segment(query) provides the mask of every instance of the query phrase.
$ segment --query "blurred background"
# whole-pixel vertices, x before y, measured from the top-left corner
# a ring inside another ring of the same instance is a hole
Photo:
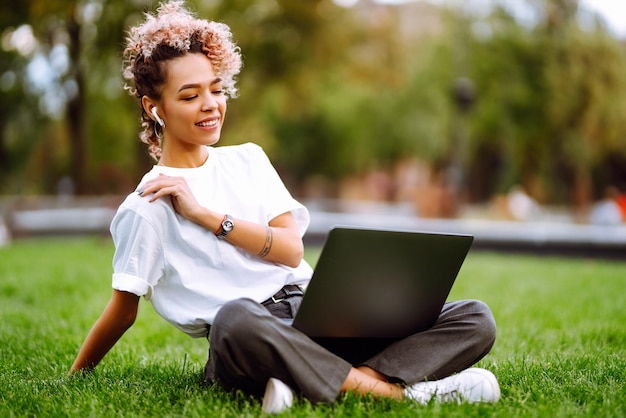
[[[572,224],[623,225],[626,212],[626,35],[615,18],[626,18],[617,8],[606,10],[601,6],[621,4],[611,0],[447,0],[384,1],[362,0],[188,0],[186,4],[200,16],[229,24],[245,58],[239,81],[240,97],[230,100],[221,145],[254,142],[263,146],[293,194],[315,210],[329,212],[362,212],[379,207],[422,219],[473,219],[566,222]],[[148,0],[31,0],[0,3],[0,198],[5,234],[14,235],[50,222],[52,212],[29,218],[33,210],[86,207],[108,211],[69,213],[69,222],[107,224],[110,213],[153,164],[139,138],[139,107],[123,88],[121,53],[127,29],[159,4]]]

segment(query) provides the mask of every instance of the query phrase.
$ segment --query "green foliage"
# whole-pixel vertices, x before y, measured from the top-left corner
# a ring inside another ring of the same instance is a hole
[[[436,168],[443,167],[458,153],[467,172],[471,200],[484,201],[521,183],[542,203],[583,203],[609,184],[626,187],[626,128],[621,120],[626,110],[626,59],[624,46],[599,26],[582,29],[574,19],[577,1],[551,1],[536,5],[538,20],[536,27],[523,26],[501,8],[481,20],[443,9],[412,9],[420,5],[384,6],[361,2],[354,8],[341,8],[331,0],[296,2],[285,0],[207,2],[188,0],[189,7],[201,16],[229,23],[244,55],[244,69],[239,79],[240,97],[230,102],[222,144],[255,141],[264,147],[285,178],[296,186],[315,176],[333,179],[391,167],[400,159],[413,156]],[[0,27],[5,36],[22,24],[30,24],[38,41],[37,55],[51,57],[55,47],[63,46],[69,53],[69,67],[53,84],[69,95],[60,120],[52,120],[40,110],[39,93],[23,88],[26,66],[33,57],[1,49],[0,130],[0,193],[54,192],[59,178],[79,175],[82,193],[123,193],[128,191],[151,163],[138,137],[138,105],[123,92],[121,52],[127,28],[143,19],[142,11],[154,11],[158,2],[101,0],[32,1],[0,4]],[[476,86],[477,102],[467,114],[459,114],[450,91],[457,77],[470,77]],[[433,23],[439,28],[424,34],[415,29]]]
[[[92,374],[67,379],[66,374],[86,334],[103,309],[110,295],[110,264],[113,248],[110,238],[94,237],[75,239],[21,240],[0,249],[0,333],[2,337],[0,371],[0,415],[9,417],[38,416],[233,417],[262,415],[258,400],[239,393],[230,393],[217,386],[206,386],[200,382],[208,345],[204,339],[191,339],[158,317],[147,302],[141,302],[138,320]],[[626,297],[622,291],[624,263],[586,259],[564,259],[470,252],[453,289],[451,299],[474,298],[484,300],[492,309],[498,325],[498,338],[492,352],[479,364],[494,371],[501,385],[502,400],[496,405],[427,405],[342,395],[334,405],[312,405],[301,397],[285,416],[354,416],[359,417],[382,416],[412,417],[417,415],[455,417],[504,416],[546,417],[563,416],[617,417],[626,414],[626,400],[623,388],[626,381]],[[320,249],[307,249],[306,258],[314,264]]]
[[[626,85],[626,54],[624,48],[599,27],[583,31],[573,20],[570,3],[548,2],[543,21],[533,28],[525,28],[515,24],[511,16],[500,10],[488,20],[492,33],[488,39],[474,38],[471,44],[472,58],[472,76],[478,83],[479,99],[471,121],[473,156],[470,161],[475,171],[482,174],[495,163],[499,181],[490,192],[507,190],[516,183],[522,183],[540,200],[551,203],[568,202],[578,203],[575,196],[582,194],[591,197],[593,182],[597,189],[602,189],[607,178],[617,183],[622,182],[620,173],[608,172],[607,157],[617,154],[623,162],[626,158],[626,128],[617,121],[626,109],[626,99],[622,93]]]

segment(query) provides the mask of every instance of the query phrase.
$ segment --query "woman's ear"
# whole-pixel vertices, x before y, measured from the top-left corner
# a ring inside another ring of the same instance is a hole
[[[142,105],[145,112],[153,118],[157,123],[162,127],[166,126],[163,120],[160,116],[158,112],[157,103],[152,99],[147,96],[143,96],[141,100]]]

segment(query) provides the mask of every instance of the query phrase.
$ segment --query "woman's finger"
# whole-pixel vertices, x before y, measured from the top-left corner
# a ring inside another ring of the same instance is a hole
[[[176,185],[178,182],[178,178],[173,177],[160,174],[159,177],[150,180],[145,183],[141,188],[136,191],[141,196],[146,194],[155,193],[160,190],[167,187]]]

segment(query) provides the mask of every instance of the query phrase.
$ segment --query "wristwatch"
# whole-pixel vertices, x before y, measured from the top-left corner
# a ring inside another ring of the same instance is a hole
[[[218,239],[225,239],[228,234],[232,231],[234,227],[234,223],[233,219],[230,215],[226,214],[223,219],[221,223],[221,225],[218,231],[215,235],[216,235]]]

